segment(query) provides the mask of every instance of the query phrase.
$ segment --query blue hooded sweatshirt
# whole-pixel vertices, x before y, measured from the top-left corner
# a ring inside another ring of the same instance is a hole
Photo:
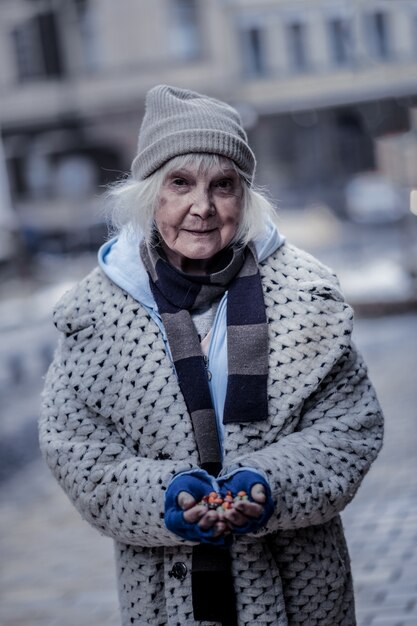
[[[98,255],[99,264],[104,273],[116,284],[128,293],[144,307],[160,329],[168,353],[171,357],[165,330],[149,285],[148,275],[140,257],[139,248],[141,237],[122,230],[118,237],[113,238],[101,246]],[[226,313],[227,291],[220,302],[213,322],[211,338],[209,346],[207,366],[211,374],[211,379],[209,383],[212,400],[216,415],[221,443],[223,430],[222,419],[227,387],[228,368],[227,361],[227,334]],[[268,222],[263,236],[254,242],[259,261],[263,261],[280,247],[286,241],[272,222]]]

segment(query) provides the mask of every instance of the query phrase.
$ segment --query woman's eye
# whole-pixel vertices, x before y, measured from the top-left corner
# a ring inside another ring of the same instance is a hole
[[[230,179],[223,179],[219,181],[218,180],[217,187],[218,187],[223,190],[229,190],[231,189],[233,185],[233,181]]]
[[[175,186],[181,187],[187,185],[187,181],[185,179],[181,178],[176,178],[172,181]]]

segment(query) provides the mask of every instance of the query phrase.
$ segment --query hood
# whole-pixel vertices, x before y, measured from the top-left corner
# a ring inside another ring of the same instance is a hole
[[[149,284],[148,276],[139,254],[139,247],[141,239],[141,235],[135,235],[124,229],[118,235],[101,246],[98,253],[98,262],[104,273],[116,284],[128,293],[136,300],[150,309],[157,310]],[[259,261],[263,261],[280,247],[286,239],[280,233],[273,222],[269,221],[264,235],[254,241]]]

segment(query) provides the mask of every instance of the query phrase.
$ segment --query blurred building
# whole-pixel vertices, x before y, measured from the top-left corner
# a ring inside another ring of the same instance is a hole
[[[409,130],[409,110],[417,94],[417,0],[222,0],[0,0],[0,122],[14,211],[29,243],[36,247],[40,234],[61,248],[95,240],[101,220],[97,208],[97,189],[128,171],[135,150],[146,90],[161,82],[187,87],[228,100],[240,110],[258,159],[257,183],[268,186],[281,205],[300,206],[319,200],[340,211],[343,207],[343,188],[353,174],[376,168],[375,138]]]

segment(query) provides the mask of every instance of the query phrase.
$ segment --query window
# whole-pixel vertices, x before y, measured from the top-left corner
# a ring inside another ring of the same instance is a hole
[[[12,36],[14,45],[17,64],[18,75],[20,80],[24,80],[41,76],[44,70],[39,37],[39,33],[34,26],[33,21],[29,21],[17,28],[12,32]]]
[[[383,60],[390,58],[391,52],[389,26],[389,15],[381,10],[366,16],[367,38],[370,52],[375,58]]]
[[[263,76],[267,73],[267,63],[264,45],[264,33],[262,28],[254,25],[253,27],[245,28],[241,32],[242,55],[244,71],[245,75],[252,77]]]
[[[96,70],[99,66],[99,51],[94,10],[90,0],[73,0],[79,35],[80,41],[83,64],[86,69],[92,71]]]
[[[332,60],[335,65],[340,66],[345,66],[350,65],[353,61],[353,44],[351,23],[349,19],[345,18],[334,18],[329,20],[328,25],[329,42]]]
[[[293,22],[288,24],[286,29],[290,67],[294,71],[300,72],[307,71],[309,67],[306,39],[306,25],[301,22]]]
[[[193,60],[201,56],[201,33],[198,7],[196,0],[174,0],[170,2],[172,22],[170,25],[171,43],[174,54],[181,60]]]
[[[43,77],[60,77],[63,73],[63,68],[62,57],[60,49],[55,14],[51,12],[46,12],[35,16],[18,27],[12,33],[12,39],[15,51],[18,77],[22,81]]]

